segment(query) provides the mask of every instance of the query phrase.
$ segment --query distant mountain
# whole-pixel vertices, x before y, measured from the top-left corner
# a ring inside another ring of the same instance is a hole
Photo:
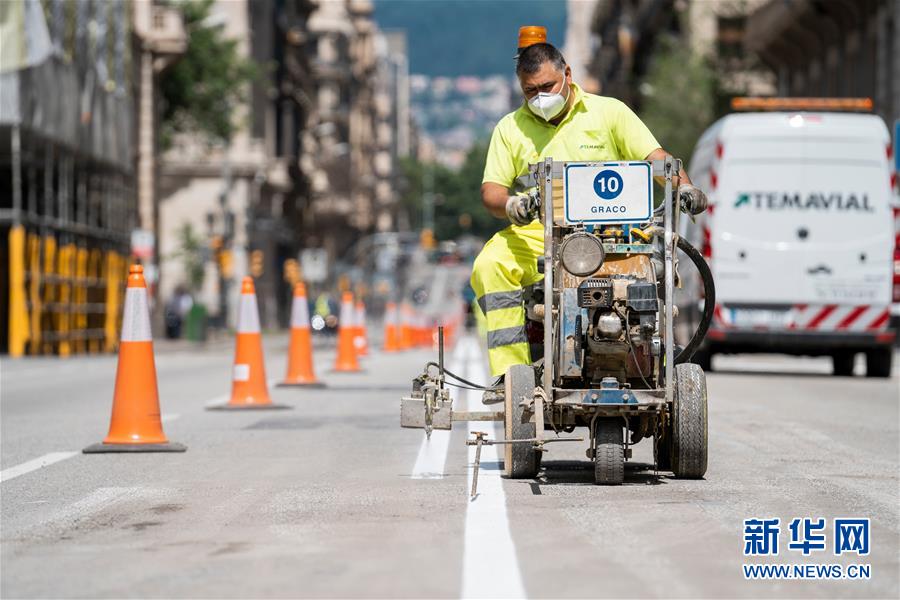
[[[566,0],[375,0],[375,19],[381,29],[404,29],[407,33],[411,73],[435,76],[466,76],[511,75],[514,68],[513,58],[516,48],[518,28],[524,25],[542,25],[548,28],[548,41],[561,48],[564,42],[566,15]]]

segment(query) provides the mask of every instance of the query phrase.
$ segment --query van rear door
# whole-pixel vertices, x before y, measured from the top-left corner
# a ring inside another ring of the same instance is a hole
[[[729,141],[720,169],[711,239],[718,301],[725,304],[767,304],[800,305],[804,304],[887,305],[891,299],[892,220],[889,205],[889,176],[877,138],[867,142],[866,152],[841,139],[806,139],[788,136],[781,139],[746,138]]]

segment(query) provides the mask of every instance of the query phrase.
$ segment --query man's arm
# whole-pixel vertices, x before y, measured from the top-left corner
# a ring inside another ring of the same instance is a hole
[[[481,193],[482,201],[486,209],[495,217],[502,219],[507,219],[506,208],[506,204],[510,194],[509,190],[505,187],[499,184],[492,182],[484,182],[481,187]]]
[[[675,189],[682,184],[692,185],[692,183],[682,164],[682,168],[677,176],[673,181],[673,185]],[[663,148],[658,148],[651,152],[645,159],[646,161],[663,160],[669,155]],[[655,177],[656,181],[662,186],[666,185],[664,177]]]

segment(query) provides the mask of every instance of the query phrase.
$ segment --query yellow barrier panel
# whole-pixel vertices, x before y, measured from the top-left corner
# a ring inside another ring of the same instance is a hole
[[[41,323],[43,313],[40,294],[42,282],[40,264],[41,237],[36,234],[29,234],[27,239],[28,257],[27,261],[28,275],[28,290],[30,310],[30,333],[29,354],[35,355],[40,353],[42,336]]]
[[[112,352],[117,348],[118,332],[119,294],[121,261],[117,253],[113,251],[108,251],[106,258],[105,280],[106,288],[105,317],[105,351]]]
[[[9,353],[11,357],[19,357],[23,355],[28,335],[27,311],[25,297],[24,269],[25,231],[22,226],[15,226],[10,229],[8,240],[9,250],[9,284],[10,288],[9,297]]]
[[[88,283],[88,288],[87,301],[92,305],[92,309],[88,314],[87,323],[92,332],[92,336],[88,340],[88,352],[94,354],[100,352],[101,340],[94,334],[102,322],[102,315],[93,310],[93,306],[102,298],[101,281],[101,268],[102,254],[100,250],[95,248],[89,251],[87,271]]]
[[[74,346],[75,352],[80,354],[86,352],[86,333],[88,326],[87,313],[85,312],[87,299],[87,266],[88,252],[85,247],[76,247],[75,252],[74,320],[75,340]]]
[[[61,247],[59,253],[59,263],[58,274],[60,278],[58,301],[60,307],[56,314],[57,320],[57,332],[60,337],[58,352],[60,357],[67,357],[71,354],[72,348],[69,337],[70,328],[71,284],[71,279],[73,271],[73,260],[76,248],[71,243]]]
[[[57,285],[52,279],[56,272],[57,249],[56,240],[53,236],[47,236],[44,241],[43,271],[45,283],[43,287],[43,305],[48,305],[55,301],[55,293],[57,289]],[[56,332],[56,321],[54,311],[48,311],[43,315],[42,322],[42,328],[51,333]],[[42,354],[52,354],[54,350],[54,343],[51,339],[43,343],[42,350]]]

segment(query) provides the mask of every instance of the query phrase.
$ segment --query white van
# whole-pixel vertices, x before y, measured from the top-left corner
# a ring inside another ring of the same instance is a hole
[[[693,223],[685,218],[681,233],[708,258],[716,285],[715,315],[704,345],[694,360],[708,369],[715,353],[769,352],[832,356],[835,375],[852,375],[855,354],[865,352],[867,376],[884,377],[890,376],[895,333],[889,327],[891,303],[900,301],[900,274],[894,227],[891,147],[888,130],[878,115],[803,111],[736,113],[724,117],[709,128],[698,142],[688,170],[694,182],[709,193],[710,209]],[[698,286],[690,286],[688,314],[697,314]]]

